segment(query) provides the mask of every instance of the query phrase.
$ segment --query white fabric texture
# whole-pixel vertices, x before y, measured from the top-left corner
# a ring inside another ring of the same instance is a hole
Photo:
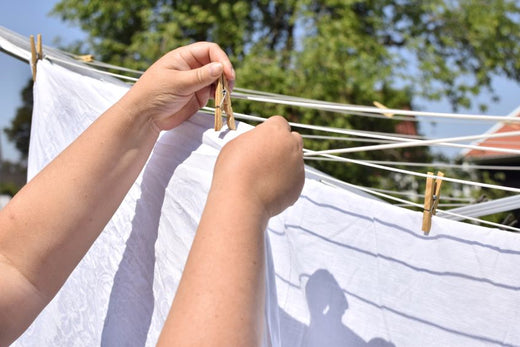
[[[269,324],[265,343],[278,346],[520,346],[520,341],[520,240],[518,235],[434,217],[431,234],[425,237],[421,231],[422,214],[399,208],[307,178],[303,192],[296,204],[269,222],[268,230],[266,319]],[[199,220],[211,180],[213,166],[220,149],[230,139],[251,128],[240,122],[236,132],[215,132],[212,128],[213,120],[206,115],[198,114],[177,128],[162,134],[142,172],[112,219],[61,290],[22,337],[15,342],[14,346],[151,346],[155,344],[175,293]],[[127,87],[79,75],[43,60],[38,66],[29,161],[29,177],[33,176],[80,134],[99,115],[125,93]]]

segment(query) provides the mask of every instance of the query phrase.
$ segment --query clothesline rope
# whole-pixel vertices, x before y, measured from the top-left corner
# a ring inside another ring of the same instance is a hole
[[[371,189],[359,186],[342,181],[318,172],[312,171],[313,174],[320,176],[326,179],[322,182],[331,186],[336,186],[335,183],[340,187],[348,187],[358,189],[365,192],[404,204],[405,206],[418,208],[423,210],[424,206],[423,205],[399,198],[375,191]],[[503,229],[505,229],[516,232],[520,232],[520,229],[510,226],[492,222],[451,212],[443,210],[437,209],[437,212],[440,213],[457,217],[463,219],[492,226]]]
[[[395,166],[422,167],[446,168],[450,168],[466,170],[485,170],[508,171],[520,171],[520,166],[500,166],[484,165],[462,164],[452,164],[435,162],[429,163],[407,162],[381,161],[363,160],[365,162],[384,165]],[[307,157],[305,157],[304,160],[331,161],[341,161],[340,159],[336,158]]]
[[[425,178],[431,177],[434,178],[439,178],[445,181],[467,185],[477,186],[483,188],[495,189],[517,193],[520,193],[520,189],[511,187],[489,184],[478,182],[463,180],[447,177],[439,177],[435,175],[430,175],[411,171],[402,169],[394,168],[353,159],[335,156],[328,154],[319,154],[322,156],[329,158],[333,158],[342,161],[356,164],[375,168],[388,171],[392,171],[398,173]],[[235,112],[234,114],[236,119],[243,119],[258,122],[264,122],[267,118],[258,117]],[[213,115],[214,109],[209,107],[205,107],[201,110],[208,114]],[[290,125],[294,127],[306,127],[309,125],[289,122]],[[304,155],[308,153],[308,155],[317,155],[317,152],[306,149],[304,149]],[[311,126],[315,128],[320,126]]]
[[[83,64],[79,64],[75,62],[71,62],[57,57],[45,56],[44,58],[49,60],[52,62],[59,62],[63,64],[80,68],[90,71],[92,71],[121,79],[130,81],[135,82],[139,79],[107,71],[101,70],[87,66]]]
[[[336,136],[318,135],[313,135],[301,134],[302,138],[306,139],[317,140],[340,141],[358,142],[367,143],[376,143],[380,144],[385,143],[394,143],[399,141],[391,140],[381,140],[369,139],[357,137]]]
[[[359,152],[400,148],[417,147],[435,145],[473,149],[485,151],[485,150],[490,151],[520,155],[520,150],[504,148],[471,145],[455,144],[450,142],[456,142],[476,140],[492,138],[499,138],[520,136],[520,131],[509,131],[511,132],[506,132],[491,134],[486,134],[466,136],[446,138],[425,140],[416,140],[402,139],[403,142],[398,143],[377,145],[334,149],[319,151],[315,152],[316,155],[325,154],[337,154]]]
[[[423,198],[426,196],[423,194],[418,194],[417,192],[407,191],[395,191],[377,188],[375,188],[363,186],[365,188],[387,194],[401,196],[414,196],[419,198]],[[443,196],[442,199],[444,201],[450,201],[467,202],[467,203],[462,205],[468,206],[468,203],[474,203],[476,199],[461,197],[455,197]]]
[[[433,178],[438,178],[445,181],[467,185],[499,190],[512,192],[516,193],[520,193],[520,189],[518,188],[489,184],[478,182],[458,179],[447,177],[441,177],[434,175],[430,175],[406,170],[395,168],[385,166],[348,158],[340,157],[335,157],[342,161],[347,162],[379,169],[414,176],[426,178],[430,177]],[[330,157],[333,155],[325,154],[321,154],[326,157]],[[306,150],[310,153],[313,151]]]
[[[401,142],[398,140],[379,140],[369,139],[357,137],[337,136],[323,135],[315,135],[301,134],[304,139],[320,140],[352,142],[371,143],[384,144]],[[490,144],[505,145],[510,145],[512,141],[499,141],[491,139],[491,140],[485,142]],[[497,148],[495,147],[477,146],[477,149],[480,150],[487,149],[495,151]],[[419,139],[426,140],[432,140],[421,136],[409,136],[409,138]],[[501,166],[505,170],[512,167],[505,166]],[[486,135],[485,138],[489,138]],[[424,166],[423,164],[419,166]]]
[[[422,117],[452,118],[457,119],[463,119],[467,121],[478,120],[495,122],[502,121],[516,123],[520,123],[520,118],[515,118],[507,116],[499,116],[464,114],[446,113],[392,109],[380,109],[376,107],[336,104],[330,103],[325,105],[321,103],[308,101],[309,102],[295,101],[288,99],[283,99],[261,96],[248,95],[236,93],[233,93],[234,97],[258,102],[271,103],[302,107],[322,110],[327,111],[338,111],[347,112],[351,111],[371,113],[381,114],[388,113],[403,115]]]
[[[520,150],[505,148],[458,144],[450,142],[465,141],[472,139],[484,139],[497,137],[516,136],[512,134],[505,135],[503,134],[482,134],[472,136],[462,137],[458,139],[454,138],[422,140],[423,142],[417,141],[413,144],[407,144],[401,143],[373,146],[368,146],[354,147],[339,149],[332,149],[324,151],[323,153],[331,154],[350,153],[362,151],[377,150],[435,145],[450,147],[470,149],[485,150],[513,154],[520,154]],[[300,102],[309,103],[308,99],[303,98],[289,97],[277,94],[260,92],[255,93],[263,96],[276,95],[272,99],[279,99],[284,98],[290,102]],[[401,136],[388,136],[386,140],[403,141],[413,142],[405,139]],[[364,136],[375,138],[383,138],[376,135],[372,136],[366,132],[362,135],[358,132],[353,136]],[[338,106],[338,104],[316,101],[314,105],[333,105]],[[55,58],[55,60],[65,63],[72,64],[64,60]],[[102,64],[106,67],[114,67],[111,64]],[[107,73],[112,76],[121,77],[116,74]],[[498,116],[485,116],[492,117],[496,121]],[[245,97],[244,93],[238,95],[238,97]],[[510,121],[513,117],[503,117]],[[325,132],[327,127],[322,127],[321,130]],[[243,90],[249,93],[252,90]],[[134,78],[128,78],[131,80],[138,80]],[[137,73],[137,70],[132,70],[132,72]],[[477,118],[482,119],[478,114]],[[345,105],[349,107],[354,105]],[[385,111],[389,112],[387,108]],[[92,70],[99,71],[97,69]]]
[[[516,117],[493,115],[466,114],[458,113],[433,112],[410,110],[390,109],[382,109],[375,107],[335,103],[272,93],[264,92],[241,88],[234,88],[233,98],[239,98],[253,101],[280,104],[331,111],[348,112],[359,112],[370,115],[379,114],[386,114],[390,113],[396,115],[427,117],[448,118],[468,120],[488,121],[495,122],[502,121],[510,123],[520,123],[520,118]],[[141,74],[145,72],[120,67],[115,65],[103,63],[95,63],[96,66]],[[138,78],[122,75],[97,69],[93,69],[98,72],[105,73],[112,76],[135,82]],[[82,66],[87,69],[92,69],[82,64],[76,64],[54,57],[46,57],[50,60],[59,61],[66,64],[72,64],[76,66]],[[88,64],[94,65],[92,62]]]
[[[381,149],[410,147],[415,146],[424,146],[428,145],[423,142],[407,138],[373,132],[369,132],[336,128],[291,122],[291,126],[312,130],[321,131],[340,134],[353,136],[366,137],[376,139],[400,141],[392,146],[386,145],[383,147],[375,147],[370,146],[356,147],[356,149],[337,149],[324,151],[323,154],[336,153],[340,152],[341,153]],[[516,150],[491,147],[485,147],[479,146],[458,144],[445,142],[447,140],[451,140],[454,138],[448,138],[446,139],[439,139],[423,140],[436,144],[444,146],[460,148],[469,148],[482,150],[485,149],[508,153],[520,154],[520,151]],[[458,140],[464,137],[467,142],[471,138],[476,139],[484,139],[490,137],[502,137],[513,136],[509,133],[491,134],[474,135],[456,138]],[[253,121],[258,121],[265,118],[242,114],[243,119]],[[410,142],[413,144],[406,144],[403,142]]]
[[[406,110],[383,109],[385,110],[374,107],[369,107],[370,111],[360,113],[360,115],[373,115],[378,113],[382,114],[386,113],[401,114],[407,114],[410,116],[414,116],[418,114],[425,115],[434,116],[438,115],[442,118],[452,115],[455,118],[460,118],[459,116],[464,116],[461,118],[465,119],[476,116],[475,120],[483,120],[496,122],[501,117],[505,121],[509,121],[516,122],[517,120],[507,116],[496,116],[482,115],[462,114],[450,113],[428,112],[416,111],[402,112]],[[330,105],[355,107],[359,105],[333,103],[329,102],[279,94],[243,88],[235,87],[233,97],[238,98],[246,98],[252,96],[261,96],[275,98],[282,100],[298,101],[306,103],[312,103],[318,105]],[[125,68],[120,66],[97,61],[83,62],[85,64],[108,69],[130,72],[141,76],[145,71]],[[113,76],[132,81],[137,81],[138,78],[110,73],[97,69],[95,70],[102,73],[107,73]],[[63,52],[76,59],[81,59],[78,55],[66,52]],[[400,118],[410,121],[418,121],[413,117]],[[58,61],[59,59],[55,58],[50,58]],[[70,63],[64,61],[60,60],[65,63]],[[390,119],[385,116],[384,118]]]

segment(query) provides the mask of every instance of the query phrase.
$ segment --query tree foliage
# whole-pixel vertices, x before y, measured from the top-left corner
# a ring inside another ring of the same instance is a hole
[[[16,148],[20,153],[23,160],[27,159],[29,148],[29,143],[31,128],[31,124],[33,104],[33,94],[32,92],[33,82],[30,78],[21,93],[22,99],[22,105],[17,109],[15,117],[11,121],[11,125],[3,130],[5,132],[9,141],[13,142]]]
[[[14,196],[21,188],[25,184],[27,175],[27,169],[25,165],[21,163],[16,163],[8,161],[0,161],[0,195],[7,195]]]
[[[110,63],[143,70],[168,50],[191,42],[205,40],[217,42],[230,56],[237,70],[237,85],[241,87],[337,102],[369,105],[375,100],[394,108],[413,108],[417,96],[432,99],[448,98],[454,108],[471,106],[471,100],[485,90],[492,91],[492,77],[499,74],[520,81],[520,32],[519,27],[520,9],[516,0],[439,0],[423,1],[401,0],[254,0],[250,1],[184,0],[61,0],[54,9],[54,14],[77,25],[90,35],[83,47],[99,59]],[[305,123],[324,124],[335,127],[390,132],[395,129],[396,121],[341,115],[328,112],[238,101],[233,105],[237,110],[260,115],[282,114],[291,120]],[[388,186],[396,183],[363,167],[323,162],[315,165],[335,176],[355,183]],[[426,161],[431,158],[427,148],[386,152],[369,152],[356,154],[349,157],[364,159]],[[315,149],[327,149],[339,145],[331,141],[306,141],[306,146]],[[360,145],[356,141],[342,145]]]
[[[520,62],[516,57],[520,54],[519,7],[517,0],[433,0],[429,1],[393,0],[320,0],[187,1],[163,0],[123,0],[106,2],[101,0],[63,0],[55,6],[54,13],[78,25],[91,36],[87,48],[94,50],[101,60],[130,67],[144,69],[167,50],[194,41],[207,40],[217,42],[225,49],[240,68],[253,70],[255,74],[239,82],[245,83],[254,78],[269,90],[273,87],[286,93],[292,91],[330,100],[351,102],[367,100],[384,85],[389,86],[407,86],[416,96],[420,94],[430,98],[448,97],[454,106],[468,106],[473,95],[477,95],[483,88],[491,88],[492,75],[500,74],[516,80],[520,80]],[[268,80],[274,73],[276,85]],[[266,66],[270,67],[268,76],[264,70]]]

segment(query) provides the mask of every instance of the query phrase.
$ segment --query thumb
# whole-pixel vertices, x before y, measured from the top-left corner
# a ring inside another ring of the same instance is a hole
[[[213,83],[217,78],[221,76],[224,70],[223,64],[219,62],[214,62],[193,70],[185,71],[181,74],[181,78],[180,85],[184,86],[183,92],[187,93],[191,93],[196,92],[205,87]]]

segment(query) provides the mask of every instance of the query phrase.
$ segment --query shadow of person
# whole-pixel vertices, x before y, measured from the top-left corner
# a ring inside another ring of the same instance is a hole
[[[305,292],[310,314],[310,324],[304,337],[304,346],[308,347],[321,346],[335,347],[338,346],[365,346],[368,344],[350,329],[342,324],[342,317],[349,306],[346,298],[338,283],[330,272],[324,269],[319,269],[311,275],[306,285]]]
[[[303,339],[303,346],[310,347],[321,347],[325,346],[329,347],[350,346],[373,346],[390,347],[395,345],[377,337],[367,343],[353,331],[342,323],[342,318],[344,314],[349,307],[345,294],[332,274],[328,271],[324,269],[319,269],[310,276],[305,288],[305,293],[310,314],[310,322]]]
[[[368,346],[371,347],[394,347],[396,346],[392,343],[381,338],[377,337],[372,339],[368,342]]]

